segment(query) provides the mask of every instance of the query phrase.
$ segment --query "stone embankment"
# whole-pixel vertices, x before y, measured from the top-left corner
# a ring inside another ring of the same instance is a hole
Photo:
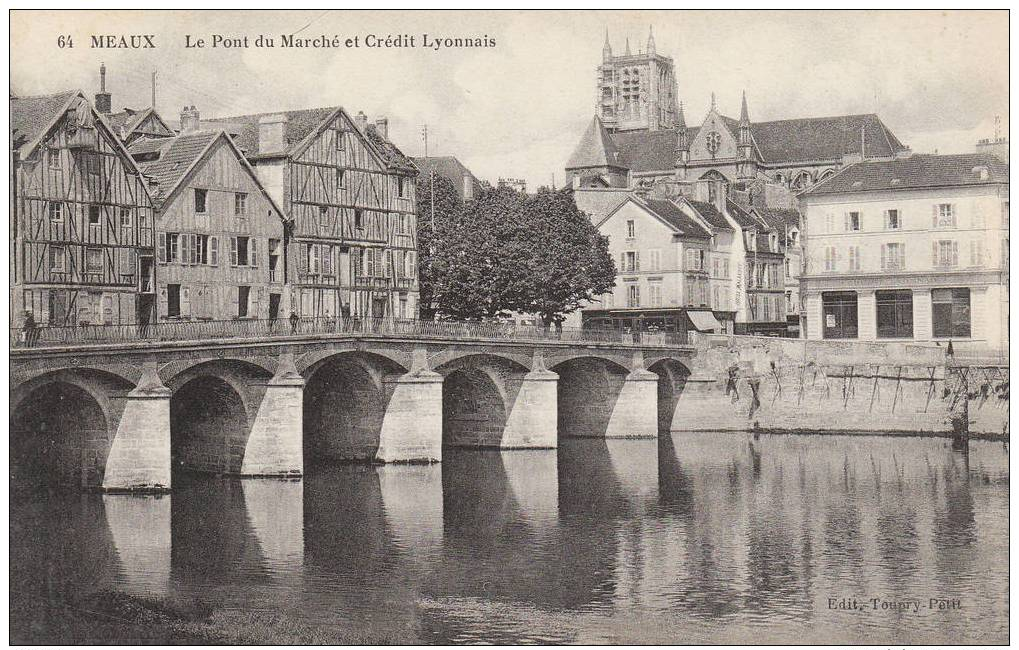
[[[851,343],[739,336],[699,335],[694,341],[698,348],[695,370],[685,381],[671,428],[675,430],[755,430],[783,432],[877,433],[941,435],[959,437],[1008,438],[1009,367],[996,365],[957,365],[946,357],[944,348],[897,343],[887,344]]]

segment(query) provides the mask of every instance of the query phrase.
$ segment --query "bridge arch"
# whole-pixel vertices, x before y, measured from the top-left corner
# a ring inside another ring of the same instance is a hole
[[[120,376],[95,370],[73,369],[46,373],[21,384],[12,391],[10,407],[10,445],[12,478],[19,482],[41,483],[55,486],[93,488],[101,486],[120,415],[123,410],[123,397],[133,386]]]
[[[307,382],[303,392],[304,450],[305,464],[334,460],[373,461],[381,443],[381,433],[386,411],[393,392],[391,380],[405,373],[407,368],[390,356],[357,350],[347,350],[303,358],[304,374]]]
[[[677,415],[676,410],[680,397],[685,387],[687,377],[691,374],[690,369],[683,363],[675,359],[666,357],[655,362],[647,369],[658,375],[658,392],[657,396],[658,420],[658,428],[659,434],[666,434],[671,432]]]
[[[171,391],[170,408],[171,454],[173,468],[207,473],[228,474],[240,474],[251,428],[271,373],[261,365],[240,359],[217,359],[191,365],[170,377],[164,382]]]
[[[485,353],[475,353],[456,357],[434,369],[443,375],[442,408],[442,445],[448,447],[502,447],[508,416],[519,392],[521,379],[529,371],[522,359],[514,360],[504,356]]]
[[[559,375],[557,389],[558,437],[605,437],[612,414],[630,369],[618,362],[601,356],[577,355],[549,367]]]

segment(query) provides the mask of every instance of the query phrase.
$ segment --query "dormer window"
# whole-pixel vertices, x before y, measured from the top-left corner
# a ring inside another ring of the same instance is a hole
[[[47,164],[50,169],[60,169],[60,156],[59,149],[55,148],[48,148],[46,151]]]

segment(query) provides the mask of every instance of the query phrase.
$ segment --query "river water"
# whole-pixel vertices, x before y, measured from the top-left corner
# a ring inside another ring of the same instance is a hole
[[[152,497],[32,492],[11,501],[11,592],[44,590],[64,596],[107,586],[134,594],[197,596],[229,608],[277,610],[320,628],[369,631],[424,643],[515,642],[580,643],[828,643],[931,644],[1008,643],[1008,449],[1004,443],[971,442],[967,451],[953,450],[948,440],[910,437],[816,436],[678,433],[658,440],[565,440],[558,451],[446,451],[444,463],[430,466],[336,465],[310,468],[303,481],[178,477],[173,496]],[[869,609],[842,609],[853,601]]]

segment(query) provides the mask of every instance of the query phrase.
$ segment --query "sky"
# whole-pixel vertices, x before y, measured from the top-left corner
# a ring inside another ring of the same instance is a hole
[[[409,155],[423,155],[422,126],[428,124],[430,155],[455,155],[479,177],[494,182],[500,177],[525,178],[530,188],[563,180],[565,163],[594,113],[596,72],[607,28],[614,51],[644,49],[652,25],[658,54],[673,57],[687,123],[698,124],[706,114],[714,91],[720,111],[738,117],[740,95],[745,89],[752,121],[873,112],[914,152],[971,152],[977,139],[994,136],[994,116],[1000,115],[1002,135],[1008,132],[1008,12],[644,11],[485,12],[341,11],[180,11],[13,11],[11,17],[11,91],[24,97],[78,87],[90,96],[98,89],[98,66],[105,61],[114,110],[151,105],[151,72],[157,71],[157,109],[166,119],[178,119],[182,106],[195,105],[204,118],[342,104],[349,112],[389,118],[390,139]],[[155,34],[156,49],[99,49],[90,47],[90,35]],[[280,35],[340,37],[340,48],[282,49]],[[441,37],[495,40],[492,47],[434,49],[423,47],[423,34],[434,40]],[[366,36],[386,37],[413,35],[415,47],[366,48]],[[248,38],[249,48],[211,47],[213,35]],[[275,48],[253,47],[259,34],[273,37]],[[205,48],[185,47],[187,37],[205,40]],[[75,47],[57,47],[60,35],[70,36]],[[344,47],[346,39],[358,37],[360,47]]]

